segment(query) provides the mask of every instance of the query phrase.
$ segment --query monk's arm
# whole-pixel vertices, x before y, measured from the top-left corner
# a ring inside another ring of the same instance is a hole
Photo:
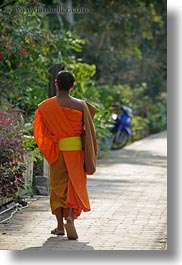
[[[55,162],[57,159],[59,155],[59,150],[57,142],[57,139],[54,137],[46,126],[43,120],[40,110],[38,109],[35,114],[33,126],[34,132],[34,138],[37,144],[37,145],[41,152],[50,164]]]

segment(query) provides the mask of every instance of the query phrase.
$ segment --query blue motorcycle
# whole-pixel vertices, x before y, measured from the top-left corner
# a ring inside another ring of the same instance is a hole
[[[111,131],[113,135],[112,139],[111,148],[113,150],[118,150],[124,147],[127,143],[131,134],[131,123],[133,115],[132,110],[131,108],[125,106],[121,106],[120,109],[122,112],[123,113],[113,114],[112,113],[112,118],[114,122],[114,125]]]

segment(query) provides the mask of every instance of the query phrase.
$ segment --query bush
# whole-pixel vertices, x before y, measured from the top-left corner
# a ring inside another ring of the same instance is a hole
[[[138,116],[134,116],[132,120],[132,130],[131,128],[132,132],[131,141],[133,142],[141,139],[149,135],[149,127],[148,125],[149,121],[145,118]]]
[[[148,118],[149,122],[150,133],[156,133],[167,129],[167,108],[165,99],[161,97],[160,97],[156,100],[155,104],[151,104],[149,107],[147,118]]]
[[[96,121],[99,138],[109,133],[111,125],[110,116],[113,111],[114,111],[112,107],[113,103],[119,105],[125,105],[131,107],[133,111],[132,127],[131,130],[132,132],[131,141],[135,141],[143,138],[153,133],[156,133],[166,129],[167,125],[166,102],[165,98],[159,96],[154,99],[147,95],[147,87],[145,83],[140,84],[135,87],[130,87],[129,85],[107,86],[99,85],[96,89],[98,93],[97,97],[97,101],[99,101],[101,106],[102,106],[102,110],[99,110],[98,120]],[[103,126],[99,126],[100,123]]]
[[[23,174],[26,169],[26,167],[23,161],[23,153],[21,125],[16,119],[17,117],[11,113],[7,113],[1,110],[0,113],[0,196],[6,197],[10,197],[15,196],[18,191],[18,189],[24,185],[24,178]]]

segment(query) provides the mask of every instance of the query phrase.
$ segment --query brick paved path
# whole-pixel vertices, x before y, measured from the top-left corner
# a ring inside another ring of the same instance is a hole
[[[72,241],[63,236],[55,236],[50,234],[50,230],[54,228],[56,224],[54,217],[50,212],[48,197],[40,197],[36,200],[29,203],[29,207],[15,213],[12,219],[0,225],[0,249],[14,249],[27,251],[34,249],[38,251],[43,249],[68,250],[159,250],[166,249],[167,233],[167,157],[167,145],[166,132],[163,132],[134,143],[119,151],[111,151],[107,157],[98,161],[97,174],[88,177],[88,187],[91,203],[92,211],[88,213],[83,213],[75,222],[79,236],[79,241]]]

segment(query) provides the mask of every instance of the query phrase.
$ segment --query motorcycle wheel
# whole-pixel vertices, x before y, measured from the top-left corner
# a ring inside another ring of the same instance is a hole
[[[127,143],[129,139],[129,135],[127,131],[126,130],[122,130],[120,131],[119,131],[115,134],[114,135],[111,147],[111,150],[118,150],[124,147]]]

